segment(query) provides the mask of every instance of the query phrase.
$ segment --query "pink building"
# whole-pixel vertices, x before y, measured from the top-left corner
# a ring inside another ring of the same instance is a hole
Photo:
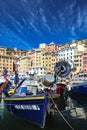
[[[58,45],[53,42],[47,45],[46,46],[46,51],[49,52],[53,52],[58,51]]]
[[[82,71],[86,73],[87,73],[87,52],[84,52],[82,55]]]

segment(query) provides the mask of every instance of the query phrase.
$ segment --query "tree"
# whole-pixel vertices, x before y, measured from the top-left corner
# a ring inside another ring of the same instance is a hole
[[[7,54],[12,54],[10,53],[15,50],[8,48],[7,48]]]

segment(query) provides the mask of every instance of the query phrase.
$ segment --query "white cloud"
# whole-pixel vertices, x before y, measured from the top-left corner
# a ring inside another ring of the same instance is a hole
[[[41,7],[40,9],[40,13],[43,23],[43,24],[49,31],[50,33],[51,29],[50,27],[47,23],[47,20],[44,14],[44,11]]]
[[[32,21],[29,22],[29,23],[32,28],[33,28],[35,32],[39,32],[39,31],[35,25],[34,25]]]
[[[67,3],[64,11],[70,16],[72,16],[74,11],[74,7],[76,6],[76,0],[71,1],[73,2],[69,1],[67,2],[69,3]]]
[[[83,16],[81,11],[79,7],[77,7],[77,26],[78,28],[81,27],[83,19]]]
[[[25,3],[29,2],[26,0],[25,0],[21,0]]]
[[[37,4],[40,4],[42,1],[43,0],[37,0]]]
[[[69,25],[69,30],[71,31],[69,31],[71,35],[72,36],[68,37],[69,40],[73,42],[76,38],[77,39],[76,29],[75,26],[72,25],[71,28]]]
[[[77,20],[76,18],[77,23],[76,27],[79,29],[81,30],[79,31],[87,32],[87,10],[85,6],[82,10],[78,7],[77,10]]]
[[[19,21],[18,21],[11,15],[9,15],[9,19],[10,18],[12,22],[16,29],[17,28],[18,29],[19,27],[19,30],[24,28]]]
[[[76,0],[73,0],[69,7],[71,11],[72,9],[73,11],[73,7],[74,8],[76,4]]]
[[[82,14],[82,29],[85,31],[83,32],[87,32],[87,11],[86,7],[85,7]]]
[[[63,27],[65,24],[65,18],[63,13],[61,12],[58,13],[60,20],[60,21]]]
[[[74,36],[76,36],[75,30],[75,27],[73,25],[71,28],[71,32],[72,36],[76,37]]]
[[[36,15],[32,12],[31,11],[31,15],[30,20],[28,17],[28,27],[26,27],[30,29],[30,27],[33,28],[36,33],[39,33],[41,31],[37,28],[36,24],[37,20],[36,22]]]

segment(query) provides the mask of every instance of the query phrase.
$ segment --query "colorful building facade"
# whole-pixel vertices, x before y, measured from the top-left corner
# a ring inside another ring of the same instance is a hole
[[[82,71],[86,73],[87,73],[87,52],[84,52],[82,55]]]

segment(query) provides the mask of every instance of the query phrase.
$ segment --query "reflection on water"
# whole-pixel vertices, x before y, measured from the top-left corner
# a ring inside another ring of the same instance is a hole
[[[66,113],[67,115],[67,120],[73,125],[75,129],[83,130],[87,130],[87,97],[85,96],[80,96],[76,95],[78,96],[75,95],[74,96],[70,97],[72,98],[68,97],[67,104],[67,110],[69,107],[69,111],[68,109]]]
[[[63,110],[64,117],[66,117],[66,118],[72,126],[74,129],[75,130],[87,130],[87,122],[86,124],[87,120],[87,97],[76,97],[72,98],[68,98],[66,102],[63,102],[63,100],[61,105],[66,108],[64,112]],[[33,125],[27,121],[24,120],[16,117],[8,112],[5,107],[4,109],[2,103],[4,102],[0,103],[0,130],[21,130],[19,129],[24,130],[42,130],[40,127],[38,127],[34,125]],[[58,130],[58,129],[61,130],[71,130],[71,129],[65,122],[62,118],[57,115],[56,114],[55,118],[49,117],[47,117],[46,125],[44,129],[43,130]],[[71,118],[72,116],[72,120]],[[77,118],[78,116],[78,120]],[[76,109],[73,109],[74,108]]]

